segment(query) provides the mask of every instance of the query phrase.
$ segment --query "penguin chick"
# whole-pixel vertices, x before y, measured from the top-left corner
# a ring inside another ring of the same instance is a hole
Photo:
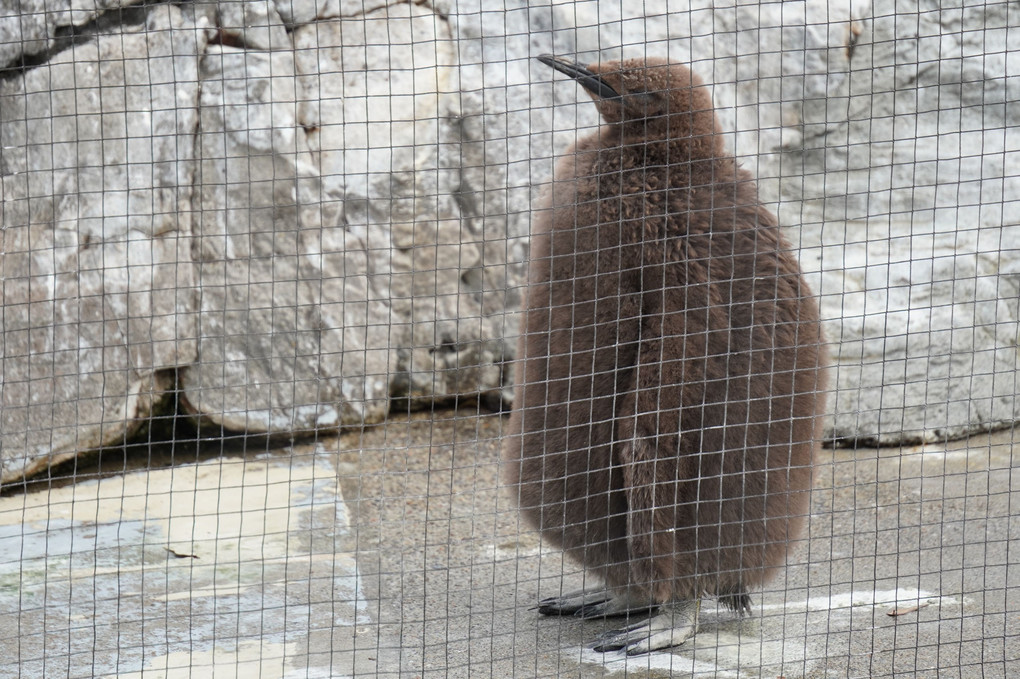
[[[652,618],[609,634],[594,648],[639,653],[683,643],[696,632],[700,598],[710,594],[737,611],[750,610],[749,590],[764,584],[785,561],[788,543],[798,537],[808,509],[811,467],[825,405],[824,350],[817,306],[774,216],[760,204],[751,176],[726,154],[709,92],[687,67],[658,60],[632,60],[586,66],[544,55],[538,60],[574,78],[591,96],[605,124],[559,159],[546,205],[535,213],[528,283],[515,376],[515,399],[503,451],[508,484],[516,490],[521,513],[553,544],[607,585],[604,591],[586,590],[540,601],[540,613],[597,617],[654,611]]]

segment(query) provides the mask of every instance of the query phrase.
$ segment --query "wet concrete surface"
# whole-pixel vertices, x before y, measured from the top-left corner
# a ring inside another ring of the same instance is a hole
[[[203,677],[796,677],[1020,677],[1020,474],[1015,454],[1020,431],[1002,431],[953,443],[904,448],[824,450],[819,458],[808,534],[794,546],[787,569],[754,599],[753,617],[742,619],[708,601],[696,639],[675,650],[628,658],[589,650],[599,633],[624,622],[542,618],[532,608],[537,599],[584,586],[583,574],[519,521],[508,491],[499,485],[499,451],[504,418],[464,410],[396,416],[383,427],[284,446],[269,440],[185,441],[121,458],[105,452],[110,463],[80,461],[43,481],[4,489],[0,502],[0,677],[100,676]]]

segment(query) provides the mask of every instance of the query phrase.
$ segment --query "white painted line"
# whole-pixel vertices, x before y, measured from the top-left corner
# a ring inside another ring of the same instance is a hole
[[[864,606],[898,606],[925,603],[949,604],[958,603],[955,598],[915,589],[899,588],[894,590],[861,590],[824,597],[813,597],[807,600],[791,601],[779,604],[762,604],[755,609],[763,610],[823,611],[845,609]]]
[[[570,654],[579,653],[581,662],[605,666],[609,670],[627,675],[643,670],[658,669],[673,673],[682,673],[698,677],[717,677],[721,679],[740,679],[742,675],[739,671],[734,671],[721,668],[715,663],[705,662],[663,651],[628,657],[623,651],[600,653],[588,648],[571,649]]]

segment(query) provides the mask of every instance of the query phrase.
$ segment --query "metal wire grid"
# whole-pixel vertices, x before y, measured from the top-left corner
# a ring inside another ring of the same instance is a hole
[[[130,7],[12,8],[0,17],[4,272],[3,487],[0,493],[0,634],[5,676],[606,676],[1011,676],[1020,665],[1014,467],[1015,348],[1016,295],[1010,210],[1015,206],[1015,11],[999,2],[957,8],[848,8],[789,2],[809,34],[847,24],[847,55],[879,64],[827,99],[811,77],[838,81],[839,68],[790,81],[766,75],[822,50],[764,30],[753,55],[725,51],[745,38],[748,16],[765,24],[775,6],[631,8],[616,2],[492,8],[422,4],[302,17],[298,3],[157,3]],[[592,582],[521,520],[500,470],[513,325],[526,266],[528,226],[555,159],[596,121],[585,96],[532,65],[533,43],[594,58],[665,53],[692,63],[711,83],[730,149],[750,168],[789,232],[820,296],[842,379],[831,385],[832,441],[818,456],[808,524],[779,577],[754,594],[753,617],[743,619],[707,601],[696,639],[674,652],[630,657],[591,651],[593,639],[621,622],[539,618],[534,601]],[[849,109],[845,154],[867,145],[866,165],[828,168],[809,141],[844,103]],[[882,80],[882,69],[915,55],[903,46],[959,37],[964,56],[935,65],[918,57],[913,80]],[[933,366],[972,349],[969,372],[911,374],[913,334],[930,334],[924,356]],[[861,92],[916,103],[917,117],[873,118],[850,106]],[[852,358],[861,339],[847,328],[884,321],[885,358]],[[956,158],[902,157],[912,140],[954,145]],[[965,257],[914,239],[929,219],[933,240],[950,232]],[[916,308],[908,302],[923,284],[961,291]],[[976,411],[979,434],[952,442],[962,411]],[[868,391],[871,360],[894,388]],[[831,284],[830,273],[865,277],[864,289]],[[484,40],[505,42],[502,62],[483,48]],[[984,32],[967,28],[976,11],[988,16]],[[998,273],[963,263],[995,257]],[[991,349],[960,338],[994,335]],[[954,325],[942,328],[936,315],[948,309]],[[322,368],[342,353],[339,373]],[[907,257],[888,256],[904,240]],[[893,321],[912,313],[906,332]],[[803,177],[798,201],[788,192]]]

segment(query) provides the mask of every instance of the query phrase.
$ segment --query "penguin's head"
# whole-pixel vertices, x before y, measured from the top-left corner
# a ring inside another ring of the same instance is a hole
[[[632,127],[647,137],[704,139],[705,143],[714,150],[721,142],[710,93],[698,76],[685,66],[655,58],[605,62],[585,66],[570,60],[550,55],[540,55],[539,61],[575,79],[592,97],[603,119],[608,123]]]

